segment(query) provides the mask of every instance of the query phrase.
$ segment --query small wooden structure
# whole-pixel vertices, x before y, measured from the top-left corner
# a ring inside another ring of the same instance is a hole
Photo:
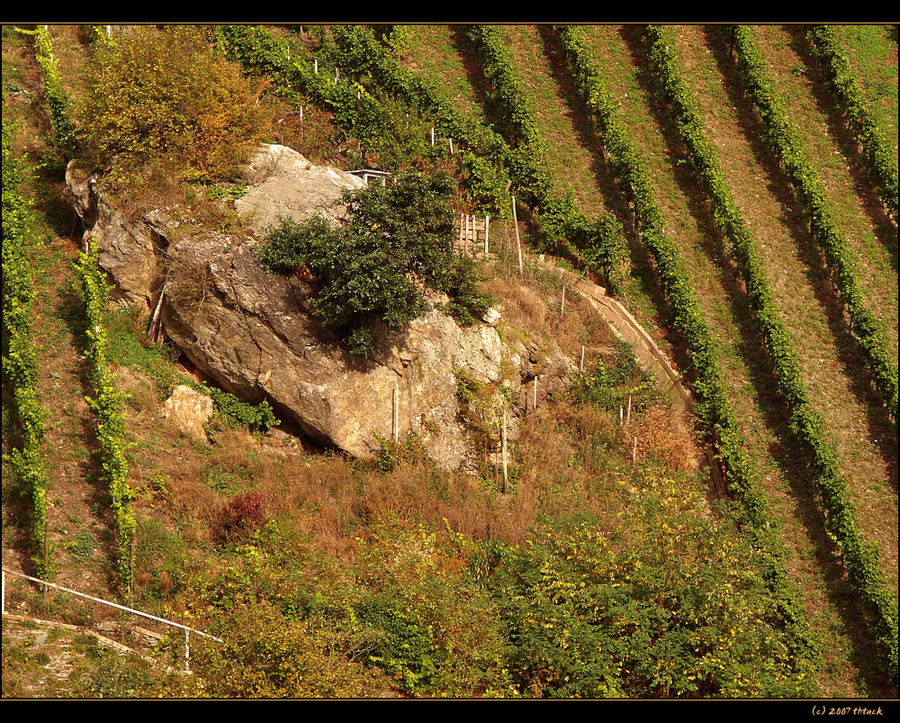
[[[367,185],[368,185],[370,178],[380,178],[383,186],[386,185],[386,181],[391,175],[389,172],[371,169],[358,169],[349,171],[349,173],[362,178]]]
[[[458,232],[454,247],[458,250],[468,253],[476,253],[480,251],[485,254],[489,254],[489,238],[490,216],[479,218],[473,215],[460,214],[458,221]]]

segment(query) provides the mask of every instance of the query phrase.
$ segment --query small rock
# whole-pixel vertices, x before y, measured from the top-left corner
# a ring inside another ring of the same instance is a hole
[[[496,309],[492,307],[488,307],[483,314],[481,318],[484,323],[494,327],[498,323],[501,318],[500,312]]]
[[[214,412],[213,402],[211,398],[194,390],[186,385],[179,385],[174,389],[172,394],[164,404],[164,418],[173,420],[182,432],[200,442],[206,442],[205,426]]]

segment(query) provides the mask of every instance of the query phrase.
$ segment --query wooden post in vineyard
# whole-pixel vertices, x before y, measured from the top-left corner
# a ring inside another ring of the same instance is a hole
[[[398,444],[399,438],[399,392],[397,383],[395,383],[392,396],[392,436],[394,444]]]
[[[503,413],[501,432],[501,451],[503,480],[503,492],[508,494],[508,478],[507,445],[507,417],[505,407]]]
[[[580,362],[579,369],[580,373],[583,373],[584,365],[584,355],[585,347],[582,343]]]
[[[518,263],[519,273],[522,274],[523,270],[521,246],[517,221],[517,215],[515,197],[513,194],[512,199],[512,207],[514,219],[514,225],[518,255]]]
[[[489,253],[489,243],[488,239],[489,233],[489,226],[490,216],[486,214],[485,221],[485,230],[484,251],[486,258]]]
[[[465,216],[465,227],[464,246],[464,250],[467,255],[469,248],[470,224],[470,217],[467,213]]]

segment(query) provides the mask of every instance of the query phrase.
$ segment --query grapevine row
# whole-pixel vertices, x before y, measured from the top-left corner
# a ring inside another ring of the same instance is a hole
[[[127,481],[129,467],[125,452],[129,445],[125,437],[126,428],[122,407],[124,395],[115,389],[114,378],[108,363],[108,342],[103,316],[107,305],[109,289],[105,276],[98,264],[96,247],[92,243],[87,252],[81,252],[75,266],[82,283],[86,316],[87,355],[95,398],[87,400],[97,419],[97,438],[100,449],[100,461],[103,479],[106,483],[112,502],[117,534],[117,572],[125,590],[131,591],[133,579],[132,553],[136,523],[131,504],[134,494]]]
[[[40,402],[36,388],[38,379],[37,351],[32,338],[31,316],[35,292],[29,258],[27,254],[29,229],[33,222],[31,203],[20,191],[23,175],[22,160],[10,157],[11,126],[4,120],[2,124],[2,267],[4,351],[2,369],[12,395],[22,434],[22,450],[14,449],[10,452],[9,461],[23,489],[31,498],[31,524],[30,537],[35,549],[34,561],[39,576],[47,578],[53,573],[47,536],[47,520],[49,483],[43,449],[48,411]]]
[[[612,214],[607,213],[593,225],[577,208],[572,195],[557,197],[552,194],[552,180],[543,163],[542,159],[546,151],[546,144],[540,135],[536,116],[514,69],[514,63],[498,26],[475,25],[469,34],[478,45],[483,59],[483,72],[491,84],[496,98],[504,109],[513,138],[512,143],[523,152],[517,158],[519,165],[514,175],[520,186],[528,190],[533,204],[540,209],[538,218],[540,226],[551,238],[567,237],[578,247],[596,255],[598,264],[614,289],[621,289],[629,273],[628,252],[621,229]]]
[[[54,58],[51,35],[44,26],[39,26],[33,31],[19,30],[20,33],[34,35],[36,58],[41,73],[44,99],[49,113],[51,129],[51,146],[59,153],[68,158],[74,155],[77,145],[76,130],[69,113],[69,100],[62,86],[59,72]]]
[[[800,205],[809,216],[811,232],[823,252],[835,285],[842,299],[850,319],[850,328],[861,347],[863,355],[873,375],[876,388],[892,417],[897,420],[898,387],[897,372],[877,320],[867,307],[859,282],[859,275],[852,255],[834,220],[834,212],[826,196],[820,176],[807,159],[797,131],[790,120],[748,26],[734,26],[726,34],[737,57],[737,65],[742,81],[763,121],[765,140],[781,163],[796,193]]]
[[[866,169],[883,202],[887,205],[894,220],[898,221],[898,171],[896,155],[890,148],[858,86],[849,61],[833,29],[826,25],[815,25],[808,30],[808,37],[812,50],[822,65],[828,84],[847,119],[849,128],[860,145]]]
[[[681,266],[677,248],[664,232],[664,216],[656,203],[648,170],[633,146],[627,128],[617,114],[618,105],[608,89],[606,81],[593,59],[582,30],[576,26],[560,26],[558,31],[570,59],[576,88],[597,123],[610,163],[622,192],[633,201],[641,238],[651,251],[678,328],[684,336],[697,377],[693,387],[698,399],[697,414],[704,425],[724,466],[730,489],[737,494],[741,514],[754,545],[761,552],[768,582],[781,614],[792,631],[798,665],[806,667],[809,674],[819,656],[818,647],[805,620],[798,594],[788,580],[786,562],[788,554],[767,512],[768,500],[758,481],[758,476],[744,450],[745,445],[728,398],[717,357],[715,340],[702,315],[689,281]]]
[[[801,374],[801,365],[779,313],[753,238],[735,202],[718,160],[718,154],[706,138],[705,129],[695,97],[682,79],[681,69],[670,38],[661,26],[649,26],[645,32],[653,70],[661,85],[667,106],[675,120],[678,132],[689,153],[689,159],[709,199],[714,220],[728,241],[745,283],[751,308],[762,335],[777,380],[779,391],[790,411],[790,428],[808,449],[815,468],[818,488],[827,510],[826,527],[841,545],[849,574],[867,609],[872,632],[896,681],[897,670],[897,607],[881,571],[877,549],[863,542],[847,490],[847,483],[837,468],[835,448],[824,436],[822,419],[812,408]]]

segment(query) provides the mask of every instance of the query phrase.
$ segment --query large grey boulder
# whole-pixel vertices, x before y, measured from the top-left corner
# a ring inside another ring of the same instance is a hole
[[[357,457],[370,458],[380,450],[378,439],[392,438],[394,387],[398,390],[398,431],[401,439],[414,432],[438,464],[447,470],[459,467],[468,451],[467,432],[458,420],[457,369],[485,385],[506,386],[517,395],[522,382],[519,356],[508,349],[494,328],[480,323],[464,329],[436,308],[414,321],[403,331],[381,335],[378,353],[368,361],[353,357],[311,316],[309,302],[314,284],[297,276],[268,275],[260,266],[251,244],[243,244],[222,255],[220,239],[204,235],[179,241],[169,252],[182,272],[170,278],[162,311],[163,325],[170,340],[199,368],[223,387],[247,400],[268,399],[280,413],[295,421],[313,440],[333,445]]]
[[[345,217],[346,207],[337,203],[344,188],[364,188],[365,182],[357,176],[326,166],[316,166],[295,150],[285,146],[272,144],[263,146],[253,153],[246,171],[247,181],[247,192],[234,202],[245,223],[257,233],[262,233],[266,228],[277,226],[281,218],[290,218],[298,222],[306,220],[317,214],[323,215],[336,225]]]

